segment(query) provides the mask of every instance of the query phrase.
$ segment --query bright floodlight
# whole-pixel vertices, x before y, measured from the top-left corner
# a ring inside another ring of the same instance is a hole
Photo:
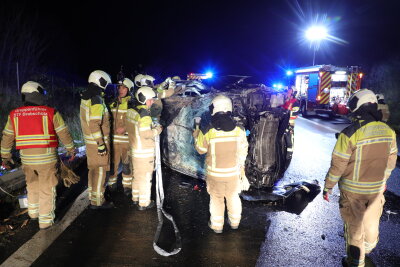
[[[213,73],[211,72],[207,72],[206,74],[206,78],[212,78],[213,77]]]
[[[310,28],[306,31],[306,38],[310,40],[310,41],[314,41],[321,40],[326,38],[328,34],[327,35],[327,30],[325,27],[321,26],[314,26]]]
[[[291,76],[293,73],[294,72],[290,70],[289,69],[286,73],[287,76]]]

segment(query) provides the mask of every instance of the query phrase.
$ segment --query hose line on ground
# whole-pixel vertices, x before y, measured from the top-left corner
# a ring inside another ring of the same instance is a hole
[[[164,198],[164,194],[162,176],[161,164],[160,143],[160,139],[159,135],[155,137],[156,157],[156,197],[157,209],[158,221],[159,221],[153,242],[153,248],[159,255],[167,257],[179,253],[182,247],[181,236],[178,228],[172,216],[166,212],[163,208]],[[168,252],[157,245],[160,235],[164,220],[163,217],[164,216],[173,224],[175,235],[175,242],[176,240],[174,251]]]

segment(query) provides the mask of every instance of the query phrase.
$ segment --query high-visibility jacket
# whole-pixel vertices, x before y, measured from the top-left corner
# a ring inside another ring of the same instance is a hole
[[[156,128],[152,129],[152,121],[149,108],[145,105],[140,105],[135,108],[129,108],[127,112],[126,123],[130,146],[131,148],[131,153],[133,158],[154,158],[155,154],[155,139],[154,137],[161,133]]]
[[[206,164],[207,176],[221,180],[232,178],[237,178],[241,173],[241,167],[244,167],[248,151],[248,144],[245,131],[242,127],[236,126],[234,130],[228,132],[217,130],[209,125],[208,129],[199,132],[198,136],[195,139],[195,149],[201,154],[207,153],[206,158]]]
[[[298,117],[299,109],[299,101],[295,98],[291,98],[287,100],[282,107],[285,109],[290,111],[290,116],[289,123],[292,125],[294,125],[294,120]]]
[[[340,133],[332,155],[331,166],[326,176],[325,183],[325,188],[332,189],[338,182],[340,189],[355,195],[374,195],[383,192],[385,188],[386,182],[396,165],[397,155],[396,133],[385,123],[378,121],[356,121]]]
[[[128,107],[128,103],[132,97],[128,96],[123,98],[122,97],[121,101],[117,100],[110,105],[110,107],[113,119],[113,133],[114,131],[113,140],[113,144],[128,144],[129,142],[127,132],[123,134],[119,134],[115,131],[119,128],[126,128],[125,121],[126,123],[126,115]]]
[[[53,119],[55,112],[54,108],[43,106],[23,106],[11,111],[10,116],[11,121],[15,135],[17,149],[40,148],[58,147],[58,143],[56,134],[53,123]]]
[[[107,109],[101,96],[96,96],[87,100],[81,99],[80,112],[80,117],[82,130],[84,138],[86,145],[95,145],[97,146],[109,143],[110,125],[110,121],[109,113]]]
[[[73,141],[62,117],[59,113],[52,108],[45,106],[26,106],[13,110],[10,114],[3,132],[1,143],[1,158],[11,158],[11,150],[15,141],[17,145],[17,149],[20,149],[21,162],[25,165],[36,165],[51,164],[57,162],[57,152],[54,144],[58,144],[57,136],[68,150],[73,150],[74,146]],[[48,137],[54,133],[54,139]],[[55,139],[57,141],[51,141]]]

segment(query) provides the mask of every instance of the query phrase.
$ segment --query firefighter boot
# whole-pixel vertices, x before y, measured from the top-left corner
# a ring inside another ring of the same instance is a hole
[[[220,234],[224,231],[222,230],[217,230],[212,228],[211,225],[211,221],[209,221],[208,224],[209,228],[215,232],[215,233]]]
[[[138,206],[138,210],[141,211],[142,211],[153,208],[155,205],[154,200],[151,200],[149,205],[147,206]]]

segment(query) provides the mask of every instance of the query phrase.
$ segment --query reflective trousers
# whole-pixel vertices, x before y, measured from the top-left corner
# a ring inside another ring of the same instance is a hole
[[[133,157],[133,170],[134,176],[133,174],[132,189],[132,201],[139,201],[139,205],[144,207],[150,205],[151,191],[152,179],[154,168],[154,157],[148,158],[137,158]]]
[[[122,170],[122,178],[123,176],[122,184],[124,188],[131,188],[132,182],[132,173],[128,156],[129,147],[129,143],[114,143],[113,150],[113,158],[114,168],[113,173],[110,177],[108,181],[108,185],[112,185],[116,183],[117,182],[119,166],[121,162],[123,167]]]
[[[239,178],[234,179],[230,178],[225,181],[220,178],[216,179],[209,176],[207,178],[207,191],[210,196],[210,213],[211,215],[210,220],[211,224],[211,228],[215,230],[222,230],[224,224],[225,202],[225,198],[228,214],[229,224],[233,227],[239,226],[241,218],[242,204],[239,195],[240,192],[239,187]]]
[[[347,261],[350,266],[365,266],[365,254],[371,252],[377,245],[379,238],[379,223],[385,201],[384,195],[382,193],[368,199],[355,198],[343,191],[341,191],[341,196],[339,202],[340,211],[345,227],[345,236],[347,256]]]
[[[97,206],[101,206],[104,202],[105,201],[104,196],[105,187],[106,171],[104,167],[98,167],[96,168],[90,168],[88,174],[88,180],[89,200],[91,201],[91,205]]]
[[[31,218],[39,218],[39,228],[45,228],[53,225],[55,216],[55,208],[56,192],[55,187],[57,184],[57,180],[56,175],[57,171],[55,162],[50,164],[36,165],[23,165],[23,170],[25,174],[27,187],[28,207],[28,213]]]

